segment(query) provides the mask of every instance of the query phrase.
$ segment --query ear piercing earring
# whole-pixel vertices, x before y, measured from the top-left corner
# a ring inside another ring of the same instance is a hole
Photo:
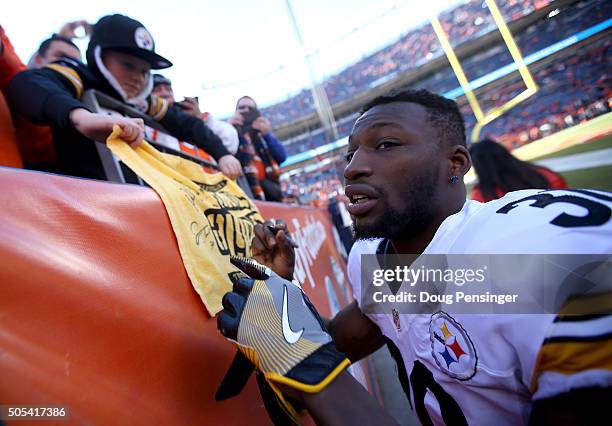
[[[459,182],[460,179],[459,178],[457,175],[453,175],[449,180],[449,181],[451,184],[455,184],[455,183]]]

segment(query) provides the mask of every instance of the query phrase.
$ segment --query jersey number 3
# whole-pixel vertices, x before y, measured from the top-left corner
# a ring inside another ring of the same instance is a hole
[[[575,195],[554,195],[548,192],[541,192],[512,202],[497,210],[497,213],[506,214],[523,203],[531,200],[536,201],[529,204],[530,207],[543,208],[556,203],[567,203],[579,206],[587,210],[587,214],[583,216],[577,216],[566,213],[562,213],[555,217],[550,223],[554,225],[566,228],[592,226],[598,226],[604,224],[610,220],[611,214],[611,210],[607,205],[582,197]],[[586,190],[564,190],[589,196],[598,199],[608,201],[612,201],[612,197]]]

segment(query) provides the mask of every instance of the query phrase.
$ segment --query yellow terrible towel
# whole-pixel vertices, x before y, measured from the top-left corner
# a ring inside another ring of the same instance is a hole
[[[235,182],[225,177],[222,173],[206,174],[198,164],[174,155],[161,153],[144,140],[138,147],[133,148],[120,138],[121,128],[116,126],[107,141],[107,147],[159,194],[170,218],[185,268],[193,286],[200,296],[209,313],[213,316],[222,309],[221,300],[223,295],[230,290],[232,285],[227,274],[237,270],[229,263],[229,255],[250,257],[254,224],[263,220],[256,207]]]

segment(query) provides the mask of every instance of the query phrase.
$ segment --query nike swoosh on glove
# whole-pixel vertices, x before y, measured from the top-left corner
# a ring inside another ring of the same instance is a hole
[[[218,316],[217,325],[222,334],[236,344],[238,348],[255,366],[264,376],[290,415],[296,419],[300,415],[284,397],[276,385],[280,383],[303,392],[312,393],[319,392],[332,382],[350,363],[347,357],[337,350],[317,311],[299,286],[280,277],[269,269],[250,259],[232,257],[231,262],[249,276],[238,279],[233,286],[233,291],[226,294],[221,301],[224,309]]]

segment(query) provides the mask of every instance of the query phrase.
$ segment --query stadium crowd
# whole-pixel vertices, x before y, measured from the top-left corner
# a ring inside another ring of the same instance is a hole
[[[281,181],[282,188],[288,199],[296,203],[306,205],[311,205],[317,207],[325,207],[330,199],[337,197],[342,195],[342,169],[347,163],[339,157],[332,159],[329,164],[319,167],[312,171],[304,170],[299,173],[284,177]]]
[[[612,41],[603,37],[565,54],[556,61],[532,74],[539,88],[537,94],[524,101],[482,129],[481,136],[497,140],[508,148],[513,149],[563,129],[580,123],[612,110],[612,77],[607,69]],[[323,171],[305,172],[300,175],[283,180],[285,192],[300,197],[306,203],[313,203],[333,197],[337,192],[339,171],[344,167],[345,161],[341,155],[335,155],[333,163]],[[500,87],[485,91],[478,95],[479,102],[485,111],[502,105],[526,88],[518,73]],[[460,109],[466,121],[467,136],[469,136],[475,124],[474,114],[465,99]],[[348,135],[354,118],[350,117],[338,126],[342,136]],[[315,138],[311,139],[311,143],[322,143],[326,140],[320,131]],[[293,149],[294,145],[288,145],[289,156],[302,151]]]
[[[537,94],[483,128],[483,134],[504,143],[509,148],[516,148],[527,143],[610,111],[612,99],[612,78],[607,69],[607,60],[612,42],[608,39],[601,39],[587,45],[583,45],[569,56],[536,72],[534,78],[539,87]],[[520,79],[513,78],[503,89],[485,92],[480,102],[484,108],[489,109],[500,106],[525,89],[524,85]],[[469,132],[475,123],[474,117],[467,103],[462,109]]]
[[[418,68],[437,57],[442,56],[443,52],[431,25],[426,23],[402,36],[398,41],[363,59],[323,82],[323,86],[332,105],[375,86],[383,80],[387,81],[402,73]],[[440,21],[452,45],[456,47],[479,37],[495,29],[495,25],[484,1],[470,1],[440,15]],[[278,104],[262,109],[276,124],[286,123],[314,112],[314,101],[308,90],[302,90],[299,94]],[[500,3],[500,11],[507,22],[516,20],[548,5],[552,0],[513,0]]]
[[[523,55],[527,56],[562,40],[601,22],[612,14],[612,4],[595,0],[589,0],[576,3],[569,8],[550,18],[544,18],[533,24],[518,35],[515,39]],[[501,42],[462,61],[462,67],[467,77],[470,81],[487,74],[513,62],[507,47]],[[447,61],[444,67],[430,76],[411,85],[416,88],[424,88],[435,93],[444,93],[458,87],[458,82]],[[312,149],[331,141],[327,139],[322,129],[317,129],[289,139],[285,143],[289,156]],[[338,131],[341,137],[347,136],[356,114],[351,114],[338,120]],[[473,115],[470,110],[465,109],[468,125],[473,126],[469,121]],[[300,116],[305,115],[313,111],[303,110]],[[361,92],[368,89],[361,87]]]

